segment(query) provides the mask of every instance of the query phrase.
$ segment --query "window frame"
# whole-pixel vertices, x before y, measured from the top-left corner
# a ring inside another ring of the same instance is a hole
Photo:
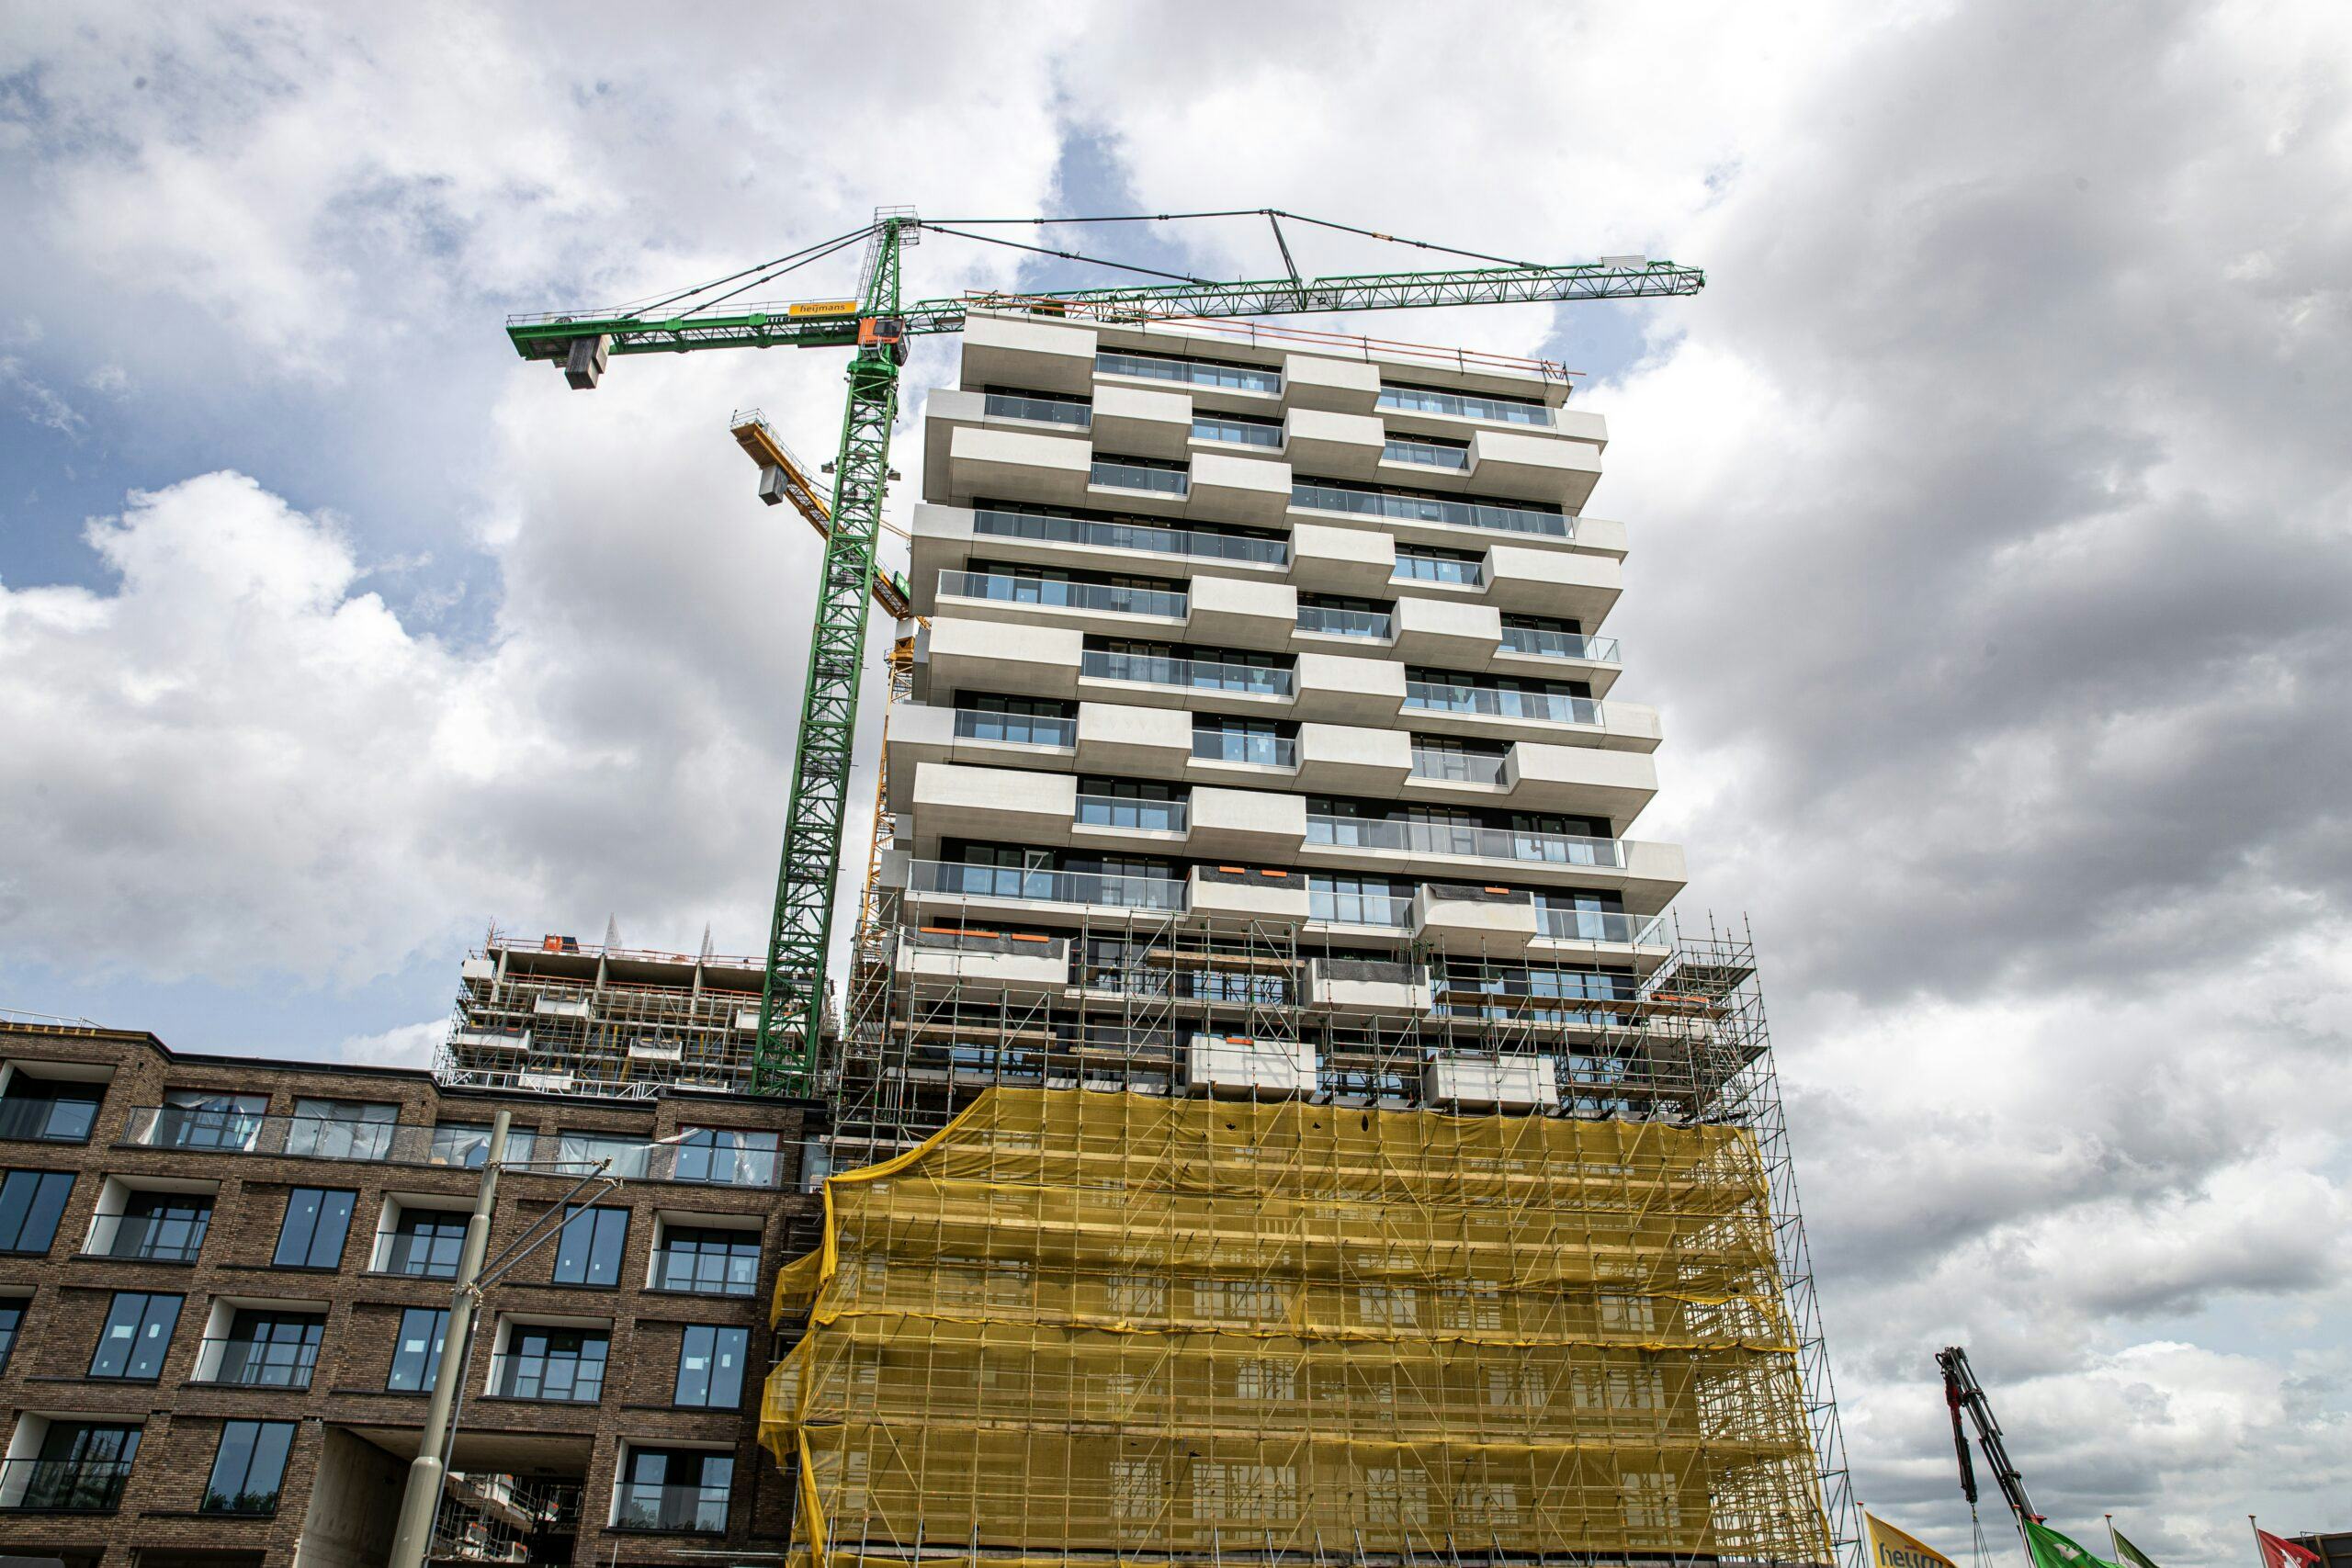
[[[89,1381],[151,1384],[161,1380],[187,1300],[183,1293],[119,1291],[113,1293],[85,1376]],[[130,1326],[130,1346],[120,1371],[102,1371],[98,1369],[112,1344],[119,1337],[119,1320],[126,1303],[139,1303],[137,1322]],[[154,1348],[152,1373],[133,1371],[141,1361],[141,1347],[153,1337],[159,1322],[163,1329],[161,1342]],[[160,1315],[156,1306],[161,1303],[170,1303],[168,1318]]]
[[[347,1250],[351,1223],[356,1209],[356,1190],[332,1188],[289,1187],[270,1268],[338,1272]],[[295,1221],[294,1205],[305,1194],[316,1194],[322,1201],[306,1222],[310,1236],[303,1247],[304,1262],[288,1262],[285,1258],[289,1228]],[[331,1258],[323,1262],[316,1261],[320,1224],[330,1208],[329,1199],[343,1199],[339,1219],[340,1232]]]
[[[277,1513],[292,1447],[299,1434],[299,1422],[233,1418],[222,1420],[214,1461],[196,1511],[208,1516],[240,1517],[270,1517]],[[223,1464],[230,1459],[232,1437],[241,1428],[247,1428],[238,1481],[248,1483],[254,1479],[255,1464],[264,1459],[266,1442],[275,1441],[275,1467],[266,1506],[215,1506],[215,1500],[261,1495],[243,1484],[233,1495],[220,1491]]]
[[[724,1410],[741,1410],[750,1350],[750,1329],[736,1325],[684,1324],[673,1374],[672,1407]],[[715,1395],[721,1380],[720,1362],[728,1351],[728,1339],[734,1337],[732,1352],[738,1363],[731,1374],[733,1399],[722,1401]],[[690,1372],[686,1362],[695,1351],[696,1335],[707,1336],[703,1353],[707,1364],[699,1373]],[[686,1397],[686,1383],[690,1376],[699,1377],[703,1397],[696,1399]]]

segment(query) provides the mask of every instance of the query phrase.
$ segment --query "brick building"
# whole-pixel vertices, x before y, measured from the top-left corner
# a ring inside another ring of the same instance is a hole
[[[648,1100],[620,1100],[439,1087],[428,1072],[177,1054],[146,1033],[0,1024],[0,1556],[164,1568],[354,1568],[383,1562],[434,1374],[436,1342],[494,1111],[509,1109],[517,1138],[499,1195],[491,1258],[543,1219],[558,1233],[488,1292],[469,1360],[436,1557],[449,1561],[630,1564],[781,1537],[790,1516],[786,1480],[753,1452],[760,1383],[772,1360],[766,1309],[775,1258],[801,1242],[820,1207],[798,1179],[813,1111],[801,1101],[671,1088]],[[594,1161],[611,1157],[625,1184],[549,1213]]]

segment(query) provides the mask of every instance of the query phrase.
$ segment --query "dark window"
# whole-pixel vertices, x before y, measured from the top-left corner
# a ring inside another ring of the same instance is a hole
[[[755,1292],[760,1253],[760,1237],[757,1232],[671,1225],[666,1231],[656,1269],[655,1286],[662,1289],[734,1295],[750,1295]]]
[[[681,1181],[768,1187],[777,1183],[779,1137],[775,1133],[709,1128],[689,1128],[675,1155],[674,1179]]]
[[[98,1216],[94,1224],[88,1249],[93,1253],[118,1258],[190,1261],[197,1258],[209,1229],[214,1201],[209,1195],[137,1190],[128,1193],[120,1214]]]
[[[509,1350],[503,1359],[494,1384],[502,1394],[515,1398],[594,1403],[600,1399],[610,1338],[606,1332],[514,1325],[510,1329]]]
[[[410,1308],[403,1313],[396,1340],[386,1388],[392,1391],[429,1391],[435,1384],[446,1333],[447,1314],[445,1309]]]
[[[387,1237],[381,1269],[384,1272],[424,1278],[454,1278],[458,1272],[469,1215],[453,1211],[401,1210]]]
[[[616,1208],[589,1208],[574,1211],[562,1225],[552,1276],[553,1282],[609,1286],[618,1284],[629,1216],[628,1211]]]
[[[276,1513],[286,1462],[296,1430],[296,1423],[234,1420],[224,1422],[215,1461],[199,1509],[208,1513],[266,1515]]]
[[[0,1252],[39,1254],[47,1252],[54,1241],[58,1223],[72,1190],[74,1178],[68,1173],[14,1169],[0,1183]]]
[[[24,1306],[21,1302],[0,1302],[0,1371],[4,1371],[12,1354],[23,1321]]]
[[[159,1377],[183,1302],[181,1295],[119,1292],[114,1298],[88,1371],[91,1378],[151,1381]]]
[[[141,1436],[140,1427],[59,1420],[50,1423],[36,1458],[7,1461],[9,1506],[35,1510],[111,1512],[117,1507]]]
[[[200,1381],[247,1387],[307,1388],[311,1382],[323,1330],[323,1318],[316,1314],[259,1312],[241,1309],[234,1314],[226,1337],[206,1343]]]
[[[356,1194],[349,1190],[299,1188],[290,1190],[273,1262],[278,1268],[336,1268],[340,1264]]]
[[[5,1091],[0,1091],[0,1139],[85,1143],[90,1137],[104,1090],[101,1085],[40,1078],[20,1070],[13,1074]]]
[[[748,1329],[691,1324],[684,1329],[673,1403],[682,1406],[736,1408],[741,1404],[744,1365],[748,1350]]]
[[[628,1453],[619,1493],[616,1527],[626,1529],[723,1532],[732,1477],[732,1456],[722,1452],[633,1448]]]

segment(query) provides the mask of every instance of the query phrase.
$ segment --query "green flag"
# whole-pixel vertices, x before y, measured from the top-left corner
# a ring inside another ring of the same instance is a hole
[[[2066,1536],[2036,1521],[2026,1520],[2024,1529],[2030,1554],[2037,1568],[2119,1568],[2092,1553]]]
[[[2119,1562],[2122,1568],[2160,1568],[2157,1563],[2118,1531],[2114,1531],[2114,1537]]]

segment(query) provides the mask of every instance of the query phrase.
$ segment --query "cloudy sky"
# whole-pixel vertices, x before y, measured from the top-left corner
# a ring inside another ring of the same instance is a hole
[[[757,502],[725,416],[754,403],[812,450],[838,425],[839,357],[789,353],[629,359],[590,398],[506,348],[504,312],[641,297],[858,226],[882,202],[943,217],[1274,206],[1494,252],[1565,260],[1637,251],[1708,269],[1696,300],[1391,315],[1361,330],[1566,358],[1614,434],[1594,511],[1628,524],[1625,694],[1665,710],[1664,795],[1640,832],[1690,845],[1688,912],[1753,919],[1765,968],[1857,1483],[1866,1500],[1949,1548],[1967,1544],[1930,1353],[1970,1345],[2041,1506],[2088,1542],[2108,1509],[2166,1565],[2247,1562],[2246,1512],[2278,1529],[2352,1528],[2352,12],[2332,5],[1987,4],[1984,5],[1066,6],[699,8],[649,28],[638,6],[539,15],[462,7],[17,6],[0,25],[0,1005],[153,1030],[186,1048],[421,1061],[446,1012],[458,956],[492,922],[671,947],[753,948],[769,899],[794,730],[814,536]],[[1260,231],[1231,224],[1120,243],[1225,276],[1270,266]],[[933,239],[910,259],[922,293],[1030,280],[1014,255]],[[951,376],[952,346],[927,343],[910,367],[919,387]],[[1309,240],[1310,268],[1369,259]]]

